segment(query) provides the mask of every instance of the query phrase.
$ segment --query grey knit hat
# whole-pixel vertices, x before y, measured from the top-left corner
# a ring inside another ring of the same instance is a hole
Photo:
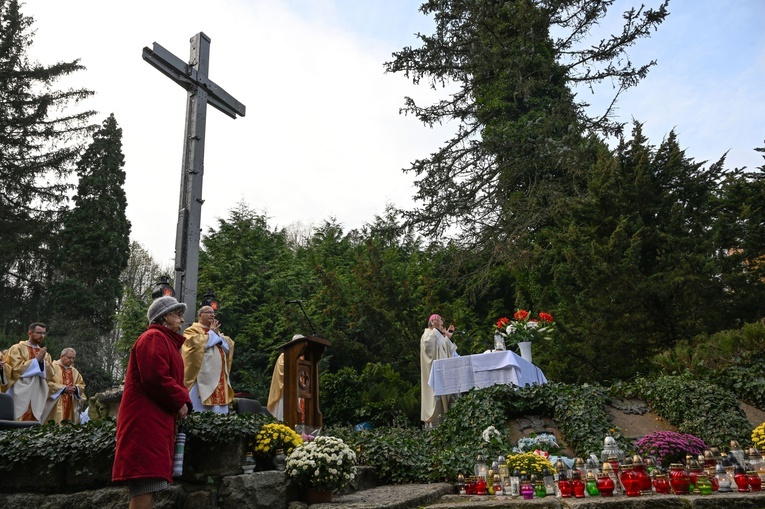
[[[185,313],[186,307],[186,303],[179,303],[173,296],[164,296],[155,299],[149,307],[147,314],[148,323],[150,324],[161,317],[170,312],[182,309]]]

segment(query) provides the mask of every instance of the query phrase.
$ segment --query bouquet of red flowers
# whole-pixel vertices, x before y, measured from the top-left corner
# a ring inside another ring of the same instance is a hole
[[[555,323],[552,315],[546,312],[539,312],[536,317],[532,317],[531,313],[524,309],[519,309],[513,314],[513,321],[506,317],[500,318],[497,322],[497,327],[500,333],[516,343],[527,341],[533,341],[541,339],[552,340],[551,334],[554,330]]]

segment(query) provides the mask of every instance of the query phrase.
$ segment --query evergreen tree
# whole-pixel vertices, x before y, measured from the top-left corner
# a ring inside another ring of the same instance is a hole
[[[295,254],[288,243],[286,231],[270,229],[265,216],[255,213],[242,203],[231,211],[228,218],[219,220],[217,229],[210,229],[202,241],[203,249],[200,253],[199,287],[200,295],[208,289],[214,290],[221,305],[219,316],[222,331],[236,342],[232,378],[235,391],[247,391],[259,398],[267,397],[274,362],[278,354],[274,348],[286,342],[297,332],[309,335],[299,309],[286,309],[284,301],[311,294],[303,289],[310,281],[302,266],[295,263]]]
[[[51,288],[54,310],[54,335],[66,338],[66,344],[77,349],[81,364],[96,363],[104,369],[110,369],[112,365],[104,365],[99,354],[102,341],[114,328],[117,305],[123,290],[121,274],[126,267],[130,253],[129,246],[130,224],[126,216],[126,198],[123,186],[125,181],[124,158],[122,151],[122,131],[112,114],[103,123],[77,164],[78,185],[74,208],[64,215],[64,228],[61,235],[60,280]]]
[[[589,178],[587,196],[570,200],[568,213],[556,218],[556,223],[539,236],[534,258],[539,264],[525,276],[524,286],[531,289],[532,299],[556,310],[560,339],[546,344],[535,355],[549,377],[558,380],[597,380],[632,377],[636,371],[648,369],[648,360],[656,354],[694,336],[740,326],[740,318],[751,320],[759,317],[740,308],[742,301],[751,297],[758,285],[728,285],[742,269],[729,265],[730,242],[717,234],[722,225],[737,222],[721,219],[721,182],[733,175],[724,170],[722,160],[707,167],[688,158],[680,148],[674,132],[657,148],[651,146],[637,123],[630,141],[622,141],[613,155],[604,149]],[[762,295],[762,280],[755,295]]]
[[[385,68],[390,72],[402,72],[416,83],[427,79],[432,88],[458,86],[449,98],[424,107],[407,97],[403,112],[413,114],[427,125],[457,121],[457,133],[431,156],[415,161],[408,170],[416,175],[417,199],[422,205],[408,213],[408,219],[430,235],[441,235],[445,229],[456,226],[458,238],[464,245],[483,252],[487,271],[496,260],[519,261],[531,236],[561,210],[561,198],[580,193],[597,146],[587,136],[592,133],[618,133],[621,127],[610,120],[610,110],[598,117],[586,114],[583,103],[576,103],[573,88],[592,86],[609,79],[616,82],[617,94],[644,78],[653,62],[636,68],[625,55],[628,47],[662,23],[667,14],[665,1],[657,10],[632,9],[625,13],[623,32],[592,44],[585,38],[604,17],[613,0],[429,0],[422,5],[421,12],[435,16],[436,27],[434,35],[420,35],[422,48],[404,47]]]
[[[0,0],[0,225],[0,321],[11,326],[2,332],[11,335],[21,334],[30,321],[46,319],[47,286],[50,275],[51,260],[57,245],[55,234],[59,227],[68,187],[67,180],[81,151],[85,138],[91,127],[88,123],[93,111],[75,111],[73,106],[93,93],[84,89],[56,90],[57,80],[83,69],[77,60],[45,66],[29,60],[27,53],[33,41],[32,18],[22,15],[18,0]]]

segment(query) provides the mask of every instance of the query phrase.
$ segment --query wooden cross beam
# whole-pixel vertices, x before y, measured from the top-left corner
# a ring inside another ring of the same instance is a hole
[[[188,94],[178,222],[176,236],[175,259],[175,289],[178,300],[187,304],[187,309],[184,318],[187,325],[193,323],[196,317],[196,301],[201,224],[202,188],[204,168],[204,149],[207,103],[232,118],[245,115],[245,106],[208,78],[210,38],[201,32],[190,38],[190,58],[188,64],[155,42],[152,49],[144,46],[143,59],[186,90]]]

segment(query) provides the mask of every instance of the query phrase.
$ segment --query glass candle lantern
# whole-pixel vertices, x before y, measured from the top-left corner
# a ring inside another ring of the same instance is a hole
[[[745,471],[741,465],[737,465],[734,475],[734,481],[736,485],[738,492],[749,492],[749,481]]]
[[[652,484],[651,479],[647,471],[646,466],[641,456],[636,454],[633,458],[633,470],[638,484],[638,488],[644,493],[648,493],[652,491]]]
[[[715,470],[715,476],[717,480],[718,484],[718,491],[723,492],[728,492],[732,491],[732,481],[730,477],[727,472],[722,465],[722,463],[717,463]]]
[[[685,469],[683,464],[677,463],[670,464],[670,473],[669,475],[670,485],[674,493],[680,495],[688,495],[690,492],[690,477]]]
[[[558,475],[558,490],[562,498],[567,498],[571,497],[572,493],[572,487],[571,483],[568,479],[565,472],[560,472]]]
[[[498,474],[499,472],[500,479],[503,484],[508,481],[510,476],[508,467],[505,456],[500,455],[498,458],[499,469]]]
[[[703,453],[704,462],[704,466],[710,467],[715,467],[717,462],[711,449],[706,449]]]
[[[276,453],[272,459],[272,461],[277,471],[286,471],[286,466],[287,458],[282,449],[276,449]]]
[[[465,487],[465,479],[463,474],[459,473],[457,477],[456,485],[455,485],[457,493],[461,495],[465,495],[466,494]]]
[[[712,489],[712,485],[708,478],[706,474],[698,474],[696,477],[695,487],[701,495],[707,495],[712,494],[713,490]]]
[[[549,469],[545,467],[543,470],[543,480],[546,488],[546,492],[547,496],[555,496],[555,483],[554,478],[552,474]]]
[[[614,488],[613,494],[616,495],[620,493],[620,482],[618,478],[617,473],[610,462],[607,461],[603,463],[602,472],[608,476],[612,481]]]
[[[510,479],[511,491],[511,496],[516,497],[520,495],[520,480],[521,474],[519,469],[515,469]]]
[[[475,485],[475,494],[478,495],[486,495],[487,491],[487,483],[484,477],[477,477],[477,479]]]
[[[601,452],[601,462],[606,461],[612,456],[616,457],[618,462],[622,462],[625,460],[623,451],[619,448],[615,438],[609,434],[604,439],[604,448]]]
[[[483,455],[479,454],[476,458],[476,462],[474,468],[474,475],[477,477],[481,477],[485,481],[487,480],[488,470],[488,466]]]
[[[748,471],[747,474],[749,489],[753,492],[757,491],[757,492],[761,491],[761,480],[758,474],[754,471]]]
[[[538,498],[545,498],[547,495],[547,491],[543,480],[540,479],[535,482],[534,487],[535,497]]]
[[[640,481],[635,472],[633,467],[626,466],[622,468],[620,480],[627,496],[633,497],[641,495]]]
[[[493,479],[493,494],[498,496],[503,495],[503,489],[501,481],[499,474],[494,474]]]
[[[573,471],[578,469],[581,478],[585,477],[586,471],[586,465],[583,458],[577,456],[574,460],[574,464],[571,473],[571,477],[573,480]]]
[[[501,333],[497,332],[495,332],[494,337],[494,350],[497,351],[505,351],[506,349],[504,337]]]
[[[528,477],[522,473],[520,483],[520,492],[524,499],[532,499],[534,496],[534,489]]]
[[[652,476],[653,472],[656,467],[656,464],[653,458],[649,457],[644,459],[644,465],[646,473],[650,476]]]
[[[656,493],[663,494],[669,494],[671,491],[671,487],[668,479],[666,475],[667,474],[659,473],[655,475],[653,481],[653,485]]]
[[[466,493],[464,494],[469,495],[474,495],[476,492],[476,485],[477,479],[473,476],[469,476],[466,480],[464,487]]]
[[[597,487],[597,474],[593,471],[588,471],[586,475],[585,486],[586,492],[591,496],[599,496],[600,493]]]
[[[573,470],[572,475],[571,486],[572,492],[575,498],[585,498],[585,485],[578,470]]]
[[[242,467],[245,474],[248,474],[253,472],[256,466],[256,463],[252,452],[248,452],[246,455],[245,462]]]
[[[715,469],[712,467],[705,467],[705,473],[710,482],[712,487],[712,491],[715,492],[719,491],[719,484],[717,479],[715,475]]]
[[[597,487],[600,493],[600,497],[612,497],[614,493],[615,486],[613,481],[608,474],[602,473],[597,475]]]

